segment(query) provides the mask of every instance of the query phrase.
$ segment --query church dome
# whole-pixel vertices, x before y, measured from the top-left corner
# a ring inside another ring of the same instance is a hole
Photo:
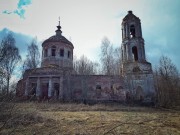
[[[60,19],[59,21],[59,25],[57,27],[56,34],[45,40],[42,44],[42,59],[41,66],[44,67],[48,67],[53,65],[54,66],[64,68],[72,68],[73,66],[73,51],[74,47],[72,43],[65,38],[62,34],[60,23]]]
[[[62,37],[61,25],[60,27],[60,22],[59,20],[59,25],[57,26],[57,30],[55,31],[56,33],[56,35],[54,35],[47,39],[42,43],[42,46],[47,43],[56,42],[60,43],[64,43],[72,46],[73,48],[73,44],[63,36]]]
[[[61,34],[57,34],[53,36],[52,36],[44,41],[43,44],[45,43],[54,42],[60,42],[68,44],[73,46],[73,44],[63,36]]]

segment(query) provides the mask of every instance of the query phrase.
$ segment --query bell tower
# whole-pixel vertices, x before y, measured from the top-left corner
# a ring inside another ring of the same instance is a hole
[[[133,63],[142,62],[146,62],[145,52],[144,45],[144,40],[142,36],[141,24],[140,19],[133,14],[132,11],[128,11],[128,13],[123,20],[122,25],[122,48],[121,46],[122,52],[122,59],[123,63]]]
[[[142,36],[142,32],[141,23],[140,19],[134,15],[132,11],[128,11],[128,14],[124,17],[121,26],[122,24],[122,45],[121,43],[122,65],[121,70],[122,74],[127,80],[128,85],[130,92],[136,100],[144,99],[149,95],[153,95],[155,91],[154,88],[154,83],[152,71],[151,63],[147,62],[146,60],[145,49],[144,40]]]

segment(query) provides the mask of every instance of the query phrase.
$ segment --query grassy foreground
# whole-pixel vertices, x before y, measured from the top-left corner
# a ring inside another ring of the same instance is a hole
[[[89,135],[151,135],[180,135],[180,111],[164,110],[155,109],[151,108],[139,107],[129,107],[116,104],[111,104],[105,105],[99,104],[91,106],[87,105],[79,104],[72,104],[50,103],[0,103],[0,134],[25,135]]]

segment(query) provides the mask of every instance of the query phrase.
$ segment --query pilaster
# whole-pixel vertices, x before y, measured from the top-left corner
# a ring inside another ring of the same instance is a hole
[[[51,78],[50,76],[49,81],[48,93],[48,97],[51,97],[52,95],[52,76]]]
[[[41,94],[41,91],[40,86],[41,86],[40,82],[40,78],[38,76],[37,83],[36,91],[36,95],[38,98]]]
[[[63,77],[60,77],[59,82],[59,86],[60,84],[59,89],[59,99],[63,99]]]
[[[29,78],[27,78],[26,81],[25,90],[25,94],[24,92],[25,96],[28,96],[29,91],[28,93],[29,82]]]

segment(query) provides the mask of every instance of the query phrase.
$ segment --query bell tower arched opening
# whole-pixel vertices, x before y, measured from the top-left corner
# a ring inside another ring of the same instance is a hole
[[[133,48],[132,46],[132,51],[134,58],[135,61],[138,61],[138,51],[136,46],[134,46]]]
[[[135,37],[135,33],[136,35],[135,31],[135,27],[136,26],[132,25],[130,27],[130,36],[131,38]]]

